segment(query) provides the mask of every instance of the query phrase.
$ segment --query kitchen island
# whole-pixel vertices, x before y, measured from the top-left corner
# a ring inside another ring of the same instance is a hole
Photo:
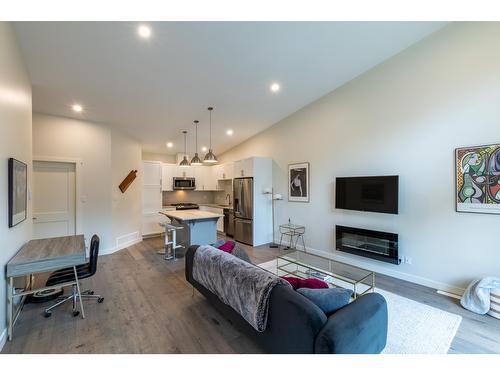
[[[217,239],[217,221],[224,216],[216,213],[194,209],[192,210],[164,210],[160,212],[169,218],[173,226],[183,228],[177,230],[177,243],[184,247],[185,251],[190,245],[204,245],[214,243]]]

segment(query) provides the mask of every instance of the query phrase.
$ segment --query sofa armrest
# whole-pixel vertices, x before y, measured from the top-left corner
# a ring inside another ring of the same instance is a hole
[[[315,341],[315,353],[362,354],[374,354],[379,353],[384,349],[387,339],[387,330],[388,322],[387,305],[383,296],[377,293],[370,293],[360,297],[353,302],[329,316],[328,321],[318,334]]]
[[[192,283],[192,274],[194,258],[194,255],[199,246],[200,245],[191,245],[187,250],[185,254],[185,277],[188,282]]]

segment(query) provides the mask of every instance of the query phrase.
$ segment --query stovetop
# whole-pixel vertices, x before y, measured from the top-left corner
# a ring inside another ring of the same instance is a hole
[[[197,204],[191,203],[175,203],[171,205],[177,208],[175,209],[178,210],[182,210],[195,209],[199,209],[199,207]]]

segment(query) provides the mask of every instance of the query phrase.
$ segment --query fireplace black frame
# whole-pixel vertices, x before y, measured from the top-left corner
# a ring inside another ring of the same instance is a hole
[[[336,235],[336,250],[356,255],[381,261],[394,264],[400,264],[400,261],[398,253],[398,234],[393,233],[376,231],[358,228],[349,227],[336,225],[335,229]],[[388,240],[392,246],[389,247],[390,255],[368,251],[358,247],[346,246],[341,243],[341,238],[344,233],[370,237],[383,240]]]

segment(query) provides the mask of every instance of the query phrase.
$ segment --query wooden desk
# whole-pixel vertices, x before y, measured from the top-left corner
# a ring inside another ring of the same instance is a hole
[[[86,263],[86,255],[84,238],[83,234],[74,236],[69,236],[36,240],[32,240],[25,244],[7,264],[6,269],[6,276],[8,280],[8,293],[7,298],[8,314],[8,334],[9,340],[12,340],[13,332],[13,327],[19,315],[27,295],[42,291],[56,287],[62,287],[76,285],[83,319],[85,316],[81,295],[76,266]],[[75,281],[60,284],[48,287],[33,289],[33,274],[51,271],[72,266],[75,276]],[[14,278],[23,276],[27,277],[25,290],[21,292],[16,292],[14,285]],[[18,296],[22,297],[18,309],[14,312],[14,298]]]

